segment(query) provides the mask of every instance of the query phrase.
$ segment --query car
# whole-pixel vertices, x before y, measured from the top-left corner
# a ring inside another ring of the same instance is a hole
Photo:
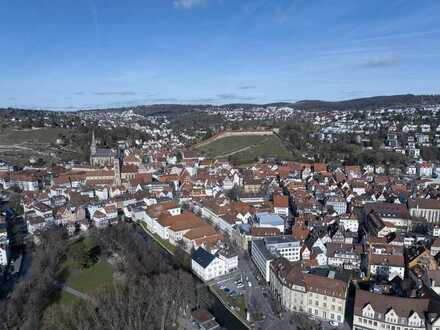
[[[249,280],[248,282],[248,286],[251,287],[252,287],[252,284]]]
[[[228,288],[224,288],[223,290],[228,293],[229,291],[230,293],[230,289]]]
[[[329,324],[333,327],[338,327],[339,323],[335,321],[329,321]]]
[[[240,282],[240,283],[237,284],[237,288],[243,288],[244,286],[244,284]]]

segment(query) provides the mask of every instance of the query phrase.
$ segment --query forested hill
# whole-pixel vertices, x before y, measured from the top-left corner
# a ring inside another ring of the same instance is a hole
[[[282,107],[290,107],[301,110],[316,111],[329,111],[340,110],[344,111],[351,110],[361,110],[382,108],[401,107],[413,106],[418,107],[429,104],[440,104],[440,95],[419,95],[407,94],[403,95],[377,96],[339,101],[305,100],[294,102],[280,102],[265,104],[239,103],[219,105],[210,105],[206,104],[202,105],[180,104],[159,104],[121,107],[116,108],[79,110],[82,111],[99,111],[103,112],[111,111],[120,112],[132,109],[141,114],[180,114],[195,110],[222,109],[235,109],[239,108],[250,109],[258,107],[267,107],[271,106]],[[4,109],[0,108],[0,113],[14,114],[18,111],[22,112],[26,110],[10,108]],[[33,110],[27,109],[28,113]]]
[[[429,104],[440,104],[440,95],[420,95],[407,94],[403,95],[379,96],[332,102],[316,100],[305,100],[294,103],[293,107],[304,110],[326,111],[337,110],[357,110],[394,107],[419,106]]]

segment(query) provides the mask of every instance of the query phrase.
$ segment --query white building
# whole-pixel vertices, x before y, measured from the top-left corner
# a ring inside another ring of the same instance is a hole
[[[387,295],[381,295],[358,289],[356,290],[354,311],[353,326],[353,330],[379,330],[383,329],[406,330],[419,330],[426,329],[425,314],[428,310],[429,300],[421,298],[405,298]]]
[[[238,268],[238,256],[233,254],[227,253],[221,250],[214,254],[211,253],[201,247],[200,247],[193,253],[191,263],[191,268],[194,274],[204,281],[209,281],[215,278],[226,274]]]
[[[404,279],[405,271],[405,264],[403,255],[389,255],[375,254],[371,254],[369,258],[369,269],[371,274],[383,277],[390,281],[394,279],[397,275],[400,279]]]
[[[357,233],[359,228],[359,221],[355,215],[351,216],[344,216],[340,218],[339,223],[341,225],[344,227],[344,230],[347,230],[354,233]]]
[[[422,217],[426,219],[429,223],[438,224],[440,223],[440,200],[419,198],[414,200],[408,200],[408,208],[411,216],[418,217]]]
[[[251,249],[252,259],[256,265],[263,277],[268,282],[269,280],[270,261],[277,257],[283,257],[292,262],[301,260],[301,245],[300,241],[295,240],[290,236],[273,236],[271,237],[267,237],[263,239],[256,239],[252,240],[252,247]]]
[[[345,199],[345,198],[338,196],[330,196],[326,201],[325,205],[327,209],[328,208],[333,208],[336,213],[340,215],[342,215],[346,213],[347,209],[347,203]]]

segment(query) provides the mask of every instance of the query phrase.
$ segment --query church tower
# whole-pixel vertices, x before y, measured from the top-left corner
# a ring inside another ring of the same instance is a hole
[[[120,186],[121,184],[121,156],[119,150],[118,151],[115,157],[114,158],[114,185],[116,186]]]
[[[90,164],[93,165],[93,157],[96,153],[96,142],[94,132],[94,130],[92,130],[92,139],[90,147]]]

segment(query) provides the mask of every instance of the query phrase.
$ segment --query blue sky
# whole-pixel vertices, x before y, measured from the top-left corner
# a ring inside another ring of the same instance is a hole
[[[440,93],[440,1],[388,0],[326,0],[124,0],[2,0],[0,4],[0,106],[13,106],[62,109],[160,103],[208,103],[294,101],[305,99],[337,100],[375,95],[406,93]]]

